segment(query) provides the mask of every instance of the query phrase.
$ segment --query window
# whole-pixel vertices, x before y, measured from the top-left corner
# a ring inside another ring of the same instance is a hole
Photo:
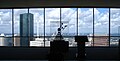
[[[53,41],[57,33],[57,30],[60,26],[60,8],[45,8],[45,38],[46,42],[45,40],[45,46],[50,46],[50,41]]]
[[[22,44],[24,44],[24,46],[28,45],[30,43],[28,42],[28,36],[26,35],[28,33],[28,31],[26,31],[26,30],[28,30],[26,27],[27,27],[27,24],[28,22],[27,21],[28,19],[27,18],[28,16],[26,15],[26,13],[28,13],[28,9],[14,9],[14,14],[13,15],[14,15],[14,46],[20,46],[22,38],[23,40]],[[25,30],[25,32],[20,32],[20,30],[23,31]],[[24,24],[24,26],[20,26],[20,23],[22,25]],[[23,22],[24,21],[24,23],[22,24],[21,22]],[[22,14],[25,14],[25,15],[22,15]],[[20,29],[20,27],[23,27]],[[20,36],[21,33],[22,35]],[[22,21],[22,20],[24,20]],[[23,30],[23,29],[25,29]]]
[[[109,8],[94,8],[94,46],[109,46],[109,37],[108,39],[109,35]]]
[[[62,27],[64,28],[60,31],[63,33],[61,33],[65,41],[69,41],[69,46],[76,46],[75,39],[74,41],[74,36],[77,35],[77,30],[76,32],[77,28],[77,8],[61,8],[61,23],[63,23]]]
[[[34,24],[33,22],[34,26],[33,24],[34,30],[34,37],[31,37],[35,39],[30,41],[30,46],[39,46],[43,47],[44,45],[44,8],[31,8],[28,10],[30,11],[28,12],[33,14],[34,21],[33,19]]]
[[[120,9],[118,8],[111,8],[110,11],[110,22],[111,20],[110,25],[110,46],[118,46],[120,37]]]
[[[13,46],[12,35],[12,9],[0,9],[0,46]]]
[[[88,41],[90,42],[86,42],[86,46],[92,46],[93,40],[92,35],[93,37],[93,8],[79,8],[78,11],[78,35],[81,36],[88,36]]]
[[[24,46],[29,47],[27,46],[34,47],[50,47],[50,41],[56,40],[55,39],[55,37],[58,33],[58,28],[62,27],[61,34],[63,36],[64,41],[69,41],[69,47],[76,47],[77,45],[77,43],[75,41],[74,36],[78,35],[79,36],[87,36],[89,42],[86,42],[86,46],[106,46],[115,47],[119,45],[120,33],[120,26],[119,22],[120,16],[120,8],[23,8],[21,9],[0,9],[0,29],[3,29],[1,30],[0,31],[0,46]],[[60,26],[61,25],[63,26]]]

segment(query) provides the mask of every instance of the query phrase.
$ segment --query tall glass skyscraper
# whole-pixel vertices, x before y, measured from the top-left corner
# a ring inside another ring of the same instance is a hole
[[[29,42],[33,40],[33,36],[34,32],[33,29],[34,31],[33,24],[34,26],[33,21],[33,14],[29,13],[23,13],[25,14],[20,14],[20,46],[29,46]]]
[[[120,26],[118,26],[118,36],[120,36]]]

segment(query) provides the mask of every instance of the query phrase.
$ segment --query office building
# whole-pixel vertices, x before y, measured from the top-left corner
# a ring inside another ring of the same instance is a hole
[[[120,36],[120,26],[118,26],[118,36]]]
[[[33,21],[33,14],[29,13],[23,13],[25,14],[20,14],[20,46],[29,46],[30,39],[31,40],[33,40],[33,31],[34,33],[33,28],[34,30],[33,24],[34,26]]]

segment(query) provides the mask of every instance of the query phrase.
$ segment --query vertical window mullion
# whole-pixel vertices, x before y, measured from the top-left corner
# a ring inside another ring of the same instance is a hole
[[[110,25],[111,21],[110,23],[110,7],[109,10],[109,48],[110,46],[110,27],[111,29]]]
[[[60,29],[61,27],[61,22],[62,24],[61,19],[61,7],[60,10]],[[60,30],[60,32],[61,32],[61,31]],[[60,34],[61,36],[61,33]]]
[[[76,29],[77,27],[76,33],[77,31],[77,37],[78,35],[78,7],[77,10],[77,14],[76,14],[77,16],[76,21],[77,19],[76,23],[77,25]]]
[[[14,10],[12,8],[12,36],[13,40],[12,38],[13,43],[12,41],[12,46],[14,46]]]
[[[44,10],[44,17],[43,15],[44,19],[44,48],[45,46],[45,7]]]
[[[29,41],[28,45],[30,46],[30,37],[31,39],[30,32],[30,27],[29,16],[29,7],[28,9],[27,19],[28,23],[28,36],[27,36]],[[25,36],[25,38],[26,38],[26,37]]]
[[[93,10],[93,36],[92,34],[93,38],[93,47],[94,45],[94,7]]]

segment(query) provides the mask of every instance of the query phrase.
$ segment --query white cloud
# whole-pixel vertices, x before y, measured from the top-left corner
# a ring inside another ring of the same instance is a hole
[[[87,8],[82,8],[82,9],[80,7],[78,11],[81,11],[78,13],[79,15],[78,16],[79,20],[78,21],[79,23],[78,24],[80,28],[85,28],[83,27],[88,28],[92,28],[93,26],[92,27],[93,21],[93,9],[89,8],[91,9],[84,10],[85,9]],[[80,10],[82,10],[83,9],[83,11]]]
[[[93,21],[93,10],[92,8],[87,10],[81,10],[81,9],[80,7],[78,11],[79,16],[78,14],[79,18],[78,16],[79,20],[79,27],[84,28],[92,28],[93,26],[92,27]],[[109,20],[109,12],[103,12],[95,8],[94,7],[95,21],[95,27],[102,28],[102,27],[106,27],[110,24],[108,22]],[[70,29],[74,29],[76,24],[76,11],[74,9],[70,8],[62,8],[62,21],[68,21],[68,23],[66,23],[66,24],[70,23],[68,24],[72,24],[74,25],[69,25],[70,27]],[[60,21],[60,8],[46,8],[46,26],[45,24],[46,28],[48,26],[49,28],[50,24],[50,21]],[[44,18],[43,7],[42,9],[38,9],[34,8],[36,9],[32,8],[34,9],[30,9],[30,13],[33,13],[34,15],[34,25],[37,26],[36,23],[40,22],[39,26],[43,26]],[[115,28],[115,27],[117,28],[119,24],[120,26],[120,9],[113,9],[112,7],[111,12],[111,23],[112,21],[111,26],[111,28]],[[3,9],[5,10],[1,9],[0,10],[0,24],[4,24],[7,23],[5,24],[9,23],[10,26],[11,23],[11,13],[10,11],[12,10]],[[25,13],[27,13],[28,10],[26,9],[14,9],[14,27],[17,28],[15,31],[20,31],[18,30],[19,26],[19,20],[20,14]],[[63,19],[64,18],[66,19]]]
[[[103,22],[108,22],[109,20],[109,15],[110,14],[106,13],[102,15],[101,15],[99,19],[97,19],[98,21]]]
[[[111,9],[111,31],[114,33],[118,32],[116,31],[114,30],[119,28],[118,27],[120,24],[120,9],[112,8]]]
[[[99,15],[100,11],[99,13],[98,9],[94,8],[94,14],[95,16]]]
[[[96,22],[95,27],[101,26],[101,23],[97,23]]]
[[[49,18],[60,18],[60,8],[57,8],[48,12],[46,10],[46,17]]]
[[[0,12],[0,18],[3,14],[3,12]]]
[[[12,22],[11,17],[12,19],[11,15],[12,17],[11,13],[12,15],[11,10],[4,9],[0,9],[0,30],[1,28],[0,33],[11,33],[12,29],[11,31],[12,27]]]

